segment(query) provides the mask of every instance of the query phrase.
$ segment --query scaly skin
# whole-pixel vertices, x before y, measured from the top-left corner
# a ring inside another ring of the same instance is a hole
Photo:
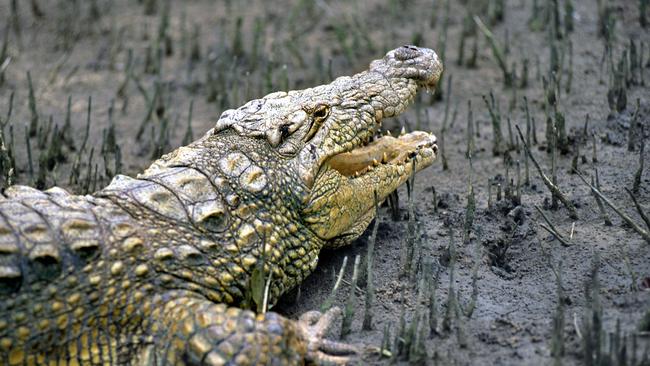
[[[195,142],[162,157],[136,178],[117,176],[109,186],[92,195],[74,196],[57,187],[43,192],[23,186],[7,187],[0,202],[0,364],[300,364],[306,361],[344,363],[348,358],[335,354],[353,349],[322,339],[325,330],[336,314],[335,309],[325,314],[309,313],[296,322],[271,312],[243,310],[274,304],[281,294],[297,285],[315,268],[321,248],[348,244],[362,233],[374,215],[374,191],[382,201],[413,173],[431,164],[436,156],[435,136],[417,131],[397,138],[385,137],[369,142],[378,131],[381,119],[402,113],[420,87],[434,88],[443,69],[434,51],[406,45],[373,62],[368,71],[311,89],[272,94],[223,113],[214,129]]]

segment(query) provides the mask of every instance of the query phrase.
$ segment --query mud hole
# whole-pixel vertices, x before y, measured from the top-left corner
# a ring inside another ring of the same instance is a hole
[[[607,227],[590,189],[571,171],[576,167],[589,181],[597,169],[601,192],[648,232],[625,190],[639,184],[634,195],[645,212],[650,212],[648,147],[644,150],[646,169],[637,177],[641,147],[649,134],[650,30],[640,27],[640,1],[571,1],[543,1],[423,1],[416,0],[296,1],[169,1],[144,0],[138,1],[7,1],[1,1],[0,110],[6,145],[14,154],[13,182],[45,188],[58,185],[82,194],[106,185],[117,172],[134,175],[143,170],[152,160],[211,129],[222,111],[273,91],[314,86],[364,69],[370,61],[405,43],[431,47],[444,56],[446,69],[439,98],[421,94],[406,114],[383,124],[394,131],[422,129],[433,131],[442,142],[447,167],[440,161],[415,177],[410,218],[406,186],[399,189],[399,207],[380,207],[373,265],[375,295],[372,330],[362,330],[366,280],[358,283],[351,332],[344,341],[370,347],[358,363],[487,364],[595,364],[596,353],[603,364],[648,364],[650,293],[650,246],[610,208],[604,208],[613,225]],[[305,311],[319,309],[331,291],[344,256],[349,258],[344,281],[333,302],[343,307],[350,294],[351,264],[357,254],[365,264],[371,229],[350,247],[322,253],[319,268],[298,289],[288,293],[274,309],[293,318]],[[526,185],[525,152],[514,125],[527,128],[526,99],[535,137],[530,140],[532,153],[550,178],[552,153],[556,146],[556,183],[576,208],[577,221],[561,203],[554,209],[551,195],[530,160]],[[477,13],[495,37],[513,81],[508,87],[488,39],[471,18]],[[495,136],[488,104],[501,117],[502,153],[493,155]],[[540,226],[547,225],[537,205],[567,242],[564,246]],[[547,118],[565,124],[554,145]],[[475,199],[471,225],[467,223],[470,181]],[[473,136],[471,167],[467,155],[468,136]],[[402,271],[409,255],[413,256],[408,273]],[[600,339],[602,353],[588,344]],[[3,180],[7,184],[7,160],[3,160]],[[30,99],[28,74],[34,89]],[[89,135],[84,143],[88,117]]]

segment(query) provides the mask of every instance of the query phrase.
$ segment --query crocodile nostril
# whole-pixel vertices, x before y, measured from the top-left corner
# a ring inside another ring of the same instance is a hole
[[[411,45],[406,45],[401,47],[396,50],[395,55],[396,59],[400,61],[404,61],[418,57],[421,55],[420,49],[418,47]]]

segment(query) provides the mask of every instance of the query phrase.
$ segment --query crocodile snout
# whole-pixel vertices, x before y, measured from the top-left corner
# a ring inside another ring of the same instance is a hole
[[[434,87],[438,81],[443,71],[443,66],[441,61],[437,54],[433,50],[410,45],[406,45],[388,52],[383,59],[374,61],[371,65],[370,69],[380,73],[389,79],[401,78],[404,79],[411,79],[417,81],[419,85],[429,88]]]
[[[425,53],[426,49],[418,48],[417,46],[409,45],[404,45],[404,46],[397,48],[394,52],[395,57],[397,60],[404,61],[417,58],[417,57],[421,56]]]

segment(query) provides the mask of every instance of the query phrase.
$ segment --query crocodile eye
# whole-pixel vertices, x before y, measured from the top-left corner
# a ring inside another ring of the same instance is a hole
[[[329,106],[323,104],[319,105],[318,105],[312,113],[312,117],[313,116],[315,120],[324,120],[329,114]]]
[[[313,120],[312,124],[308,132],[305,136],[304,141],[306,142],[310,140],[316,133],[320,128],[324,121],[326,120],[330,113],[330,107],[324,104],[320,104],[314,108],[314,109],[311,113]]]

